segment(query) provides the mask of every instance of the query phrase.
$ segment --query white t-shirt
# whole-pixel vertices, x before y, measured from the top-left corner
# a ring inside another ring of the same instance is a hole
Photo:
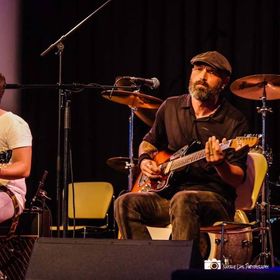
[[[16,115],[11,112],[7,112],[0,116],[0,153],[3,153],[9,150],[13,150],[13,149],[21,147],[32,146],[32,137],[30,129],[27,123],[20,117]],[[19,203],[21,212],[24,208],[25,202],[26,188],[25,177],[20,179],[10,180],[0,180],[0,184],[1,183],[7,186],[15,195]]]

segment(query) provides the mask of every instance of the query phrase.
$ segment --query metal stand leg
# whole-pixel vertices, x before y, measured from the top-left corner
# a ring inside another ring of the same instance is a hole
[[[133,147],[134,143],[134,114],[135,108],[131,107],[131,113],[129,119],[129,144],[128,142],[129,148],[129,166],[128,185],[128,191],[131,191],[133,186],[133,173],[134,161],[133,163],[134,155]]]
[[[225,237],[225,227],[226,223],[223,222],[221,226],[221,241],[220,246],[221,244],[220,251],[220,259],[222,263],[223,266],[227,261],[226,262],[224,253]]]
[[[266,177],[262,187],[261,200],[259,209],[260,213],[260,228],[261,248],[261,252],[258,257],[256,264],[267,265],[269,257],[271,261],[271,266],[273,267],[275,266],[274,261],[273,247],[272,240],[270,220],[270,211],[268,179],[268,174],[266,174]],[[257,107],[257,112],[262,114],[262,147],[263,153],[270,164],[269,156],[270,156],[266,149],[266,119],[267,113],[271,113],[273,109],[266,107],[266,87],[267,83],[265,80],[263,83],[263,95],[261,98],[262,103],[262,107]]]

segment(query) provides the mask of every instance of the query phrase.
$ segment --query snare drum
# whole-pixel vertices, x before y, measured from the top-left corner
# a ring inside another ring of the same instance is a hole
[[[252,231],[250,227],[237,230],[225,231],[224,236],[224,243],[223,254],[225,258],[229,261],[229,264],[241,264],[250,263],[252,256],[253,249],[252,242],[253,238]],[[202,256],[206,259],[212,260],[214,258],[220,260],[221,244],[221,234],[207,233],[201,235],[200,245],[200,249]],[[245,213],[240,210],[236,210],[234,221],[244,223],[249,223],[248,219]]]

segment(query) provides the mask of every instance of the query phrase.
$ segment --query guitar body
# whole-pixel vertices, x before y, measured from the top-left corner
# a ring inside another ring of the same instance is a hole
[[[142,192],[149,191],[152,189],[156,189],[157,183],[158,181],[155,180],[151,180],[141,172],[137,178],[131,191],[134,192]],[[154,159],[158,165],[162,164],[168,161],[171,156],[172,155],[164,151],[161,151],[157,153]],[[161,180],[164,181],[164,178]]]
[[[187,154],[191,153],[201,148],[200,142],[194,141],[190,146],[186,145],[175,153],[171,155],[165,151],[161,151],[156,155],[154,159],[159,166],[161,166],[163,173],[161,179],[149,179],[148,177],[141,173],[138,177],[132,189],[132,192],[148,192],[146,191],[155,192],[162,192],[169,188],[170,184],[176,179],[176,173],[181,170],[174,171],[164,173],[164,169],[167,169],[169,164],[173,164],[171,162],[181,157],[183,157]],[[183,169],[187,168],[184,165]]]

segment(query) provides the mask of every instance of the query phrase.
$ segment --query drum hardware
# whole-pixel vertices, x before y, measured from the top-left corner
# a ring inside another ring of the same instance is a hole
[[[151,128],[155,119],[155,114],[156,116],[157,109],[156,109],[139,108],[135,111],[135,115],[147,125]]]
[[[252,232],[250,231],[247,232],[241,231],[234,232],[232,231],[224,233],[224,238],[223,236],[224,241],[222,246],[222,237],[221,233],[208,233],[210,240],[210,252],[208,258],[211,259],[215,258],[217,259],[221,259],[220,254],[222,248],[222,260],[224,265],[229,264],[238,264],[243,265],[241,264],[249,263],[251,260],[253,248],[251,238],[252,240]]]
[[[136,110],[139,108],[154,109],[158,109],[158,108],[162,102],[162,100],[158,98],[148,95],[142,93],[136,90],[137,91],[116,90],[112,89],[114,90],[108,90],[102,91],[101,95],[105,98],[111,101],[122,104],[127,105],[131,108],[133,108]]]
[[[270,205],[271,210],[272,210],[274,215],[280,215],[280,205]]]
[[[270,220],[270,224],[272,224],[280,220],[280,205],[270,205],[270,215],[271,213],[270,217],[269,222]]]
[[[218,245],[221,243],[221,239],[215,239],[215,243]],[[224,239],[224,243],[225,245],[228,241],[225,237]]]
[[[133,80],[129,77],[123,76],[125,77],[117,77],[114,86],[111,90],[106,90],[101,93],[102,97],[114,102],[121,104],[127,105],[130,109],[129,126],[128,125],[129,135],[128,143],[129,147],[129,163],[127,164],[129,173],[128,176],[128,191],[131,191],[133,184],[134,150],[133,152],[134,136],[134,116],[137,115],[137,110],[140,109],[140,113],[138,115],[140,119],[145,119],[144,117],[145,115],[141,109],[157,110],[163,100],[149,95],[144,94],[140,92],[140,86],[137,87],[137,83],[133,82]],[[119,89],[115,89],[115,86],[120,88],[124,86],[132,86],[133,91],[128,91]]]
[[[232,259],[226,258],[224,258],[224,264],[225,266],[229,266],[232,262]]]
[[[210,248],[209,253],[206,257],[206,259],[213,259],[213,258],[221,260],[223,265],[239,264],[241,265],[250,262],[252,257],[253,248],[252,244],[253,236],[252,232],[255,230],[250,227],[256,224],[249,223],[247,216],[244,211],[240,210],[236,210],[233,222],[218,222],[213,225],[209,227],[201,228],[200,238],[204,239],[208,237],[210,241]],[[208,250],[204,249],[204,252],[208,252]],[[206,231],[207,235],[204,234]],[[203,257],[205,258],[205,254]]]
[[[242,240],[241,243],[242,248],[252,246],[252,242],[248,240]]]
[[[268,183],[276,187],[279,187],[280,186],[280,182],[279,181],[273,182],[274,181],[269,181]]]
[[[280,99],[280,75],[270,74],[258,74],[254,75],[248,76],[238,79],[231,84],[230,89],[234,94],[240,97],[251,100],[260,100],[265,97],[266,100],[275,100]],[[266,108],[268,110],[270,109]]]
[[[162,101],[158,98],[153,97],[139,92],[134,92],[128,91],[124,87],[124,90],[117,90],[113,91],[111,90],[103,91],[102,96],[107,99],[121,104],[128,105],[133,111],[135,115],[147,125],[151,127],[154,121],[157,110],[159,106],[157,103],[161,104]],[[140,106],[138,107],[132,107],[134,106]],[[113,94],[116,93],[116,96]]]
[[[252,242],[248,240],[241,240],[241,244],[242,248],[252,246]],[[215,242],[218,246],[221,242],[221,239],[215,239]],[[225,238],[224,239],[224,244],[226,244],[228,242],[230,241]]]
[[[266,142],[266,117],[268,113],[272,113],[272,109],[266,106],[266,101],[280,99],[280,76],[272,74],[258,74],[256,75],[248,76],[237,80],[232,83],[230,87],[231,91],[237,96],[251,100],[261,100],[262,104],[262,107],[257,107],[257,113],[261,114],[262,118],[262,151],[267,160],[268,164],[272,164],[271,151],[267,151]],[[258,211],[257,215],[260,219],[260,224],[259,231],[260,229],[261,251],[256,259],[256,264],[261,264],[266,265],[269,257],[271,260],[271,266],[274,267],[274,259],[270,218],[270,206],[269,199],[268,178],[268,174],[267,174],[262,186],[261,195],[261,202],[256,209]]]
[[[112,157],[107,160],[106,163],[108,166],[122,173],[128,174],[130,169],[134,170],[133,171],[133,173],[135,173],[137,169],[137,164],[138,160],[137,158],[133,158],[133,164],[131,165],[129,157]]]

